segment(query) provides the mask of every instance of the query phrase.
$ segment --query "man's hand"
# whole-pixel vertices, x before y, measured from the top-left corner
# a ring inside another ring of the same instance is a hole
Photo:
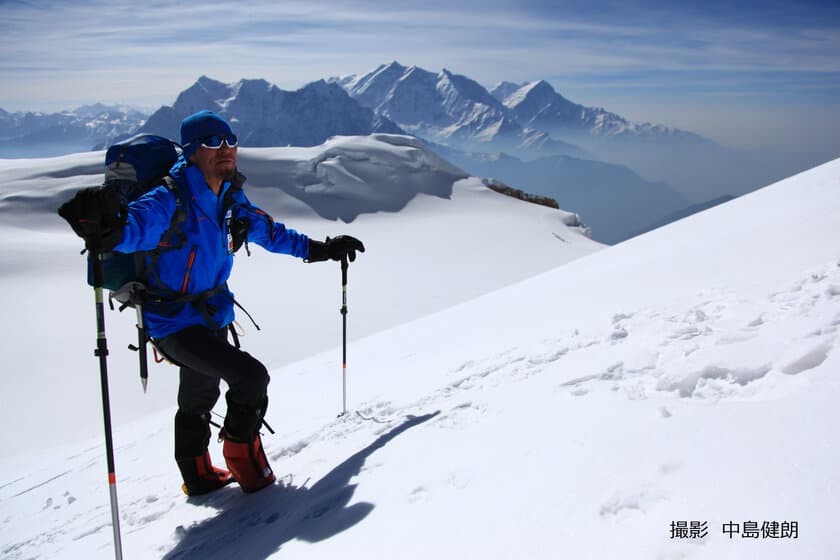
[[[355,261],[356,257],[356,252],[365,252],[364,244],[359,240],[351,236],[341,235],[334,238],[327,237],[326,242],[319,242],[310,239],[309,256],[306,260],[310,263],[324,261],[328,259],[339,261],[347,258],[351,262]]]
[[[106,252],[111,250],[120,242],[122,235],[122,227],[125,222],[125,209],[121,205],[120,195],[115,189],[104,187],[90,187],[78,191],[71,200],[62,205],[58,211],[59,215],[67,221],[77,235],[84,239],[86,248],[93,252]]]

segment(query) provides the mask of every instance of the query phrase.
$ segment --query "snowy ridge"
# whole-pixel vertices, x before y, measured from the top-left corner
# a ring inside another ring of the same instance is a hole
[[[420,193],[449,198],[455,181],[467,178],[468,174],[443,160],[416,138],[398,135],[376,134],[367,137],[337,136],[318,146],[303,148],[241,148],[240,168],[248,171],[249,186],[281,191],[304,203],[318,214],[329,219],[341,218],[348,223],[360,214],[400,210]],[[100,185],[102,181],[104,152],[92,152],[46,159],[0,161],[0,170],[4,175],[4,182],[0,186],[0,214],[26,216],[33,212],[48,213],[50,223],[59,223],[55,211],[77,188]],[[270,202],[269,207],[283,211],[282,205]]]
[[[481,85],[467,77],[444,69],[436,74],[416,66],[406,67],[393,62],[387,65],[381,65],[364,76],[332,80],[344,87],[352,97],[365,106],[390,119],[405,130],[430,141],[465,147],[526,151],[543,150],[547,153],[562,153],[583,155],[583,151],[573,145],[553,139],[543,132],[540,142],[533,141],[534,131],[525,131],[506,107]]]
[[[399,79],[408,69],[395,61],[387,65],[383,64],[367,75],[350,77],[337,82],[346,89],[354,92],[360,102],[367,106],[378,106],[389,94],[393,87],[394,81]]]
[[[512,111],[523,125],[543,130],[561,137],[576,132],[582,132],[595,137],[643,137],[675,141],[701,140],[699,136],[659,124],[643,123],[631,123],[619,115],[609,112],[602,108],[593,108],[573,103],[555,91],[549,83],[543,80],[538,80],[518,86],[505,81],[497,86],[492,93]]]
[[[491,145],[496,141],[499,149],[520,149],[535,154],[562,153],[579,156],[585,153],[577,147],[557,141],[564,139],[575,141],[569,134],[583,133],[595,137],[643,137],[661,140],[678,141],[699,137],[682,131],[648,123],[631,123],[620,116],[602,109],[586,107],[567,100],[546,81],[539,80],[519,85],[503,81],[489,91],[473,80],[445,69],[436,74],[415,66],[405,67],[395,61],[378,67],[365,75],[330,79],[343,87],[360,103],[393,120],[402,127],[432,141],[454,141],[468,145],[472,143]],[[546,138],[540,143],[518,144],[511,139],[522,136],[522,128],[539,130]],[[549,142],[549,134],[557,136]]]
[[[400,210],[420,193],[446,198],[451,197],[454,184],[469,175],[439,157],[416,138],[398,135],[376,134],[366,137],[333,137],[323,144],[314,148],[254,149],[242,151],[241,167],[249,170],[249,182],[252,186],[279,189],[304,203],[324,218],[351,222],[361,214],[385,211],[395,212]],[[279,211],[283,210],[281,205],[271,203]]]
[[[171,460],[170,410],[119,428],[116,439],[125,550],[138,557],[217,558],[455,557],[736,558],[832,558],[840,544],[832,519],[840,494],[836,483],[840,450],[822,434],[839,419],[840,235],[837,228],[839,160],[749,195],[471,301],[353,342],[350,347],[352,413],[335,419],[340,395],[336,348],[272,370],[270,419],[279,434],[266,437],[266,449],[284,483],[248,497],[231,486],[205,499],[185,500]],[[100,557],[110,553],[109,513],[100,440],[93,440],[15,460],[3,458],[0,498],[3,510],[0,550],[11,559]],[[731,538],[720,531],[724,523],[796,522],[797,538]],[[669,524],[678,520],[706,522],[709,534],[701,539],[670,539]],[[371,280],[364,267],[389,270],[373,250],[350,269],[357,287]],[[350,315],[357,322],[380,309],[351,300]],[[380,220],[372,247],[399,231]],[[508,266],[508,253],[496,252],[500,271]]]
[[[551,95],[549,94],[555,90],[543,80],[538,80],[521,86],[512,91],[508,91],[501,100],[507,106],[511,108],[515,108],[519,106],[527,100],[532,98],[536,95],[533,91],[538,88],[545,93],[542,96],[544,102],[550,101],[544,98]],[[500,95],[506,90],[500,90],[495,94]]]

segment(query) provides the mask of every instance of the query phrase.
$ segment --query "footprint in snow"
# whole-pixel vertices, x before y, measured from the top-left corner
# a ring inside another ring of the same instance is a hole
[[[616,325],[609,337],[609,341],[615,344],[620,342],[627,338],[629,335],[628,331],[621,325]]]
[[[466,401],[455,406],[446,413],[441,415],[435,420],[435,424],[443,428],[455,428],[461,425],[468,418],[486,413],[486,406],[482,404],[470,401]]]
[[[676,378],[664,376],[658,382],[657,389],[663,391],[677,391],[680,397],[686,398],[693,397],[706,397],[713,395],[718,397],[730,391],[726,391],[726,386],[737,385],[744,386],[765,376],[773,369],[767,364],[752,368],[730,368],[720,365],[712,364],[681,377]],[[717,388],[717,391],[709,391],[710,388]]]
[[[765,323],[763,314],[760,314],[760,315],[751,321],[747,324],[747,328],[756,328],[761,326]]]
[[[631,319],[634,315],[634,313],[618,313],[613,316],[612,320],[612,324],[615,325],[619,323],[624,320]]]
[[[568,353],[569,349],[566,346],[558,350],[544,354],[539,355],[528,358],[528,363],[533,366],[540,366],[557,361]]]
[[[676,330],[669,336],[669,339],[674,340],[689,340],[695,338],[699,336],[704,333],[700,329],[695,326],[691,325],[687,325]]]
[[[415,504],[424,502],[429,498],[430,493],[424,486],[420,486],[412,490],[408,498],[410,503]]]
[[[665,475],[669,475],[679,471],[683,468],[683,463],[676,461],[667,463],[660,466],[658,470],[660,474]]]
[[[635,493],[617,493],[600,507],[599,515],[604,518],[611,518],[622,517],[634,514],[644,515],[651,506],[664,499],[663,497],[654,495],[643,490]]]
[[[805,351],[797,357],[789,361],[780,368],[782,372],[789,375],[796,375],[815,368],[821,365],[827,358],[833,346],[833,339],[821,343]]]

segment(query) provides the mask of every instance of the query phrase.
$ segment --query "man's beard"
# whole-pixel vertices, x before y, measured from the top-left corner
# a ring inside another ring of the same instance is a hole
[[[216,173],[216,177],[224,182],[225,181],[232,181],[236,175],[237,169],[235,165],[232,170],[223,172]]]

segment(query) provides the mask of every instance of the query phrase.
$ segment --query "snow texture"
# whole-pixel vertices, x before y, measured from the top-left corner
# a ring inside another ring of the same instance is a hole
[[[350,360],[351,413],[336,418],[340,401],[340,351],[335,345],[312,349],[292,363],[280,358],[304,339],[338,334],[324,324],[337,315],[338,296],[326,306],[308,305],[319,325],[302,322],[287,336],[274,323],[244,344],[272,370],[269,419],[278,433],[263,440],[281,483],[249,496],[230,486],[206,498],[185,499],[171,455],[172,367],[153,367],[152,388],[165,388],[171,405],[116,418],[115,437],[123,544],[127,557],[147,558],[550,558],[833,559],[840,544],[833,517],[840,499],[840,450],[830,437],[838,418],[838,329],[840,322],[840,233],[839,160],[602,251],[574,229],[564,229],[555,212],[491,193],[475,178],[455,182],[450,200],[419,194],[398,213],[361,214],[351,225],[328,223],[298,201],[297,216],[304,225],[334,232],[339,225],[364,239],[369,249],[350,269],[351,332]],[[0,552],[10,559],[109,557],[112,544],[102,440],[95,435],[98,382],[84,321],[78,265],[64,255],[79,245],[68,233],[51,230],[26,231],[6,225],[1,230],[4,307],[15,320],[6,322],[4,426],[27,426],[3,431],[4,455],[0,463]],[[270,256],[238,264],[236,281],[243,296],[255,292],[265,308],[286,306],[286,300],[259,296],[289,285],[311,303],[329,297],[317,278],[333,275],[328,266],[291,267],[281,258]],[[723,534],[724,523],[797,523],[797,538],[745,538]],[[140,399],[134,369],[112,352],[115,410]],[[44,433],[29,426],[46,420],[80,429],[62,444],[28,445]],[[671,539],[671,522],[707,522],[708,535],[699,539]],[[58,161],[18,162],[18,176],[45,174],[62,174]],[[252,162],[291,159],[303,165],[311,156],[279,150],[251,153]],[[413,297],[430,298],[394,319],[383,318]],[[511,239],[510,223],[534,236],[530,243]],[[62,166],[85,168],[87,155],[62,162]],[[130,331],[130,321],[111,320],[111,331]],[[293,322],[303,316],[293,306],[284,319]],[[400,299],[390,299],[388,284],[398,284]],[[447,256],[443,240],[459,250]],[[485,269],[469,259],[476,252]]]

